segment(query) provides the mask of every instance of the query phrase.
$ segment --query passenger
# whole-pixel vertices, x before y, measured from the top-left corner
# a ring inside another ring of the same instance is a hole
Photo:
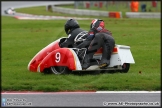
[[[102,56],[101,60],[99,64],[99,68],[104,68],[108,66],[109,66],[110,62],[111,55],[115,46],[115,41],[113,37],[112,38],[112,34],[109,30],[105,29],[105,24],[103,20],[98,19],[94,19],[94,21],[93,19],[90,25],[90,31],[88,32],[88,36],[81,44],[76,47],[79,48],[88,48],[86,54],[85,58],[84,59],[82,67],[83,69],[84,70],[91,66],[90,59],[92,59],[94,54],[95,54],[95,52],[102,47],[103,49]]]

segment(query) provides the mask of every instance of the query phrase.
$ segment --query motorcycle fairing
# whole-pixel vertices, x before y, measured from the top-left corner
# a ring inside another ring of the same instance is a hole
[[[69,68],[71,70],[82,70],[82,68],[79,60],[78,57],[72,48],[59,48],[61,49],[57,49],[53,51],[45,57],[39,65],[38,64],[37,72],[42,72],[45,70],[43,69],[49,68],[55,66],[65,66]]]

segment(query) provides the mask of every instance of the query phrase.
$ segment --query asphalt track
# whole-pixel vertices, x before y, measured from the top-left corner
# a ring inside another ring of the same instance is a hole
[[[40,6],[45,6],[55,4],[56,5],[62,3],[66,4],[73,3],[75,2],[73,1],[63,1],[65,2],[59,1],[47,1],[49,2],[45,1],[38,1],[40,2],[36,1],[1,1],[1,15],[6,15],[4,12],[4,10],[10,7],[17,8],[27,7]]]
[[[150,92],[146,91],[116,91],[118,92],[112,91],[97,91],[95,92],[1,92],[1,107],[10,107],[8,106],[15,107],[42,107],[133,107],[137,106],[144,107],[160,107],[161,105],[161,91],[154,91]],[[54,4],[59,4],[63,2],[57,1],[51,1],[45,2],[39,1],[41,2],[31,1],[16,1],[18,2],[14,1],[8,2],[10,1],[4,2],[5,1],[1,2],[1,15],[10,16],[12,15],[5,15],[3,11],[9,7],[17,8],[28,7],[45,5]],[[65,2],[69,4],[69,1]]]
[[[40,6],[44,6],[56,4],[61,4],[62,2],[55,1],[51,2],[52,1],[45,2],[39,1],[41,2],[32,1],[34,2],[29,1],[31,2],[23,1],[17,1],[13,2],[2,2],[1,5],[2,5],[1,9],[2,7],[1,11],[1,15],[5,16],[9,16],[13,17],[17,19],[26,20],[26,19],[30,20],[28,19],[33,20],[59,20],[61,19],[66,20],[71,18],[75,18],[77,20],[83,20],[92,19],[90,18],[83,18],[75,17],[59,16],[48,16],[40,15],[36,15],[21,13],[16,12],[14,15],[9,14],[5,14],[4,11],[5,10],[10,7],[17,8],[27,7]],[[63,3],[65,4],[74,3],[73,1],[64,1]]]
[[[46,107],[106,107],[131,107],[139,106],[152,107],[157,107],[161,106],[160,93],[161,92],[155,92],[139,91],[141,92],[133,91],[132,92],[126,91],[121,92],[123,91],[116,92],[112,91],[106,92],[99,91],[97,92],[44,92],[46,93],[40,92],[26,92],[22,93],[18,92],[6,93],[2,93],[2,106],[3,106],[5,102],[5,106],[23,106]]]

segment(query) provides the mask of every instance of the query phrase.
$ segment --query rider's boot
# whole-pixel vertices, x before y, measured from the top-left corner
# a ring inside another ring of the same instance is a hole
[[[108,48],[110,48],[105,46],[105,44],[103,48],[102,56],[101,60],[99,64],[99,68],[103,68],[107,67],[110,63],[110,56],[109,52],[110,52]]]
[[[99,66],[99,68],[105,68],[110,65],[110,60],[112,52],[113,52],[114,44],[112,44],[108,41],[104,43],[106,44],[103,45],[103,51],[101,60]]]

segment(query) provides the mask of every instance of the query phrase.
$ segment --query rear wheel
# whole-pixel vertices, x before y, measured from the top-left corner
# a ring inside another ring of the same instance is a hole
[[[123,73],[127,73],[129,71],[130,65],[129,63],[124,63],[122,67],[121,73],[122,72]]]
[[[50,71],[55,74],[67,74],[71,72],[68,68],[69,67],[63,66],[52,66],[51,68],[50,66]]]

